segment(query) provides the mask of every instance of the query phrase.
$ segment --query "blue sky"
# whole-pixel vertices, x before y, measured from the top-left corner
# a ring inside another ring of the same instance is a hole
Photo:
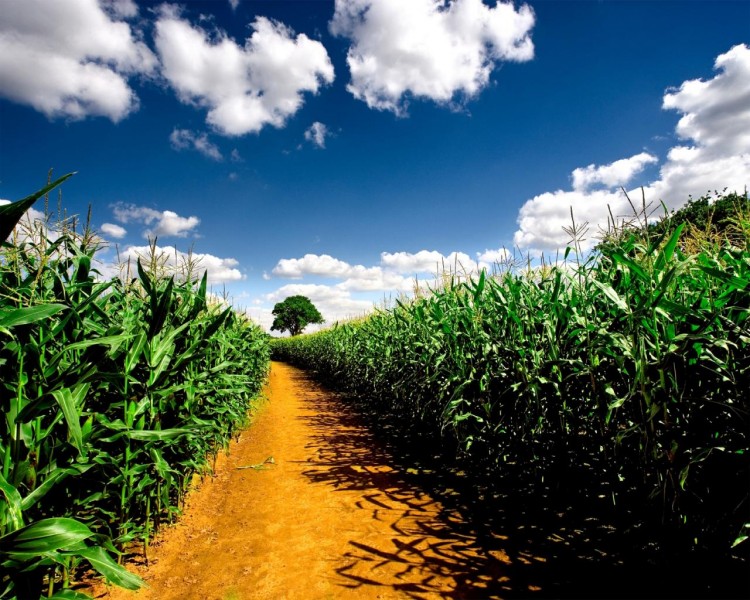
[[[290,294],[309,295],[329,322],[368,311],[373,304],[411,291],[415,275],[427,282],[441,262],[468,270],[494,263],[510,248],[536,257],[566,246],[565,226],[571,205],[579,221],[590,221],[592,234],[606,222],[607,206],[625,216],[627,203],[620,187],[673,207],[713,189],[746,189],[750,172],[750,1],[548,1],[507,4],[479,0],[191,1],[179,3],[81,0],[4,0],[0,17],[0,199],[16,200],[41,187],[50,168],[57,174],[79,172],[63,187],[63,207],[81,215],[92,204],[94,224],[110,248],[101,254],[103,273],[116,254],[136,257],[154,234],[159,247],[198,254],[214,286],[266,327],[274,304]]]

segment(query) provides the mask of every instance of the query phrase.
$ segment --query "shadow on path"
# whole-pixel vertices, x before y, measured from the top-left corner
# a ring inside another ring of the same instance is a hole
[[[557,498],[553,489],[528,489],[518,480],[513,482],[467,475],[449,452],[441,453],[439,443],[405,424],[367,413],[364,407],[311,383],[310,375],[298,370],[291,375],[300,383],[301,399],[309,413],[302,417],[313,432],[308,447],[313,454],[302,474],[313,483],[361,492],[362,498],[352,510],[362,510],[362,518],[387,523],[390,536],[353,534],[342,564],[336,570],[340,585],[354,590],[374,585],[405,597],[419,598],[436,594],[448,598],[570,597],[583,598],[671,598],[748,597],[750,584],[740,565],[706,563],[706,557],[655,558],[634,543],[633,532],[619,527],[613,519],[606,490],[587,490]],[[445,593],[446,578],[455,581],[452,591]]]

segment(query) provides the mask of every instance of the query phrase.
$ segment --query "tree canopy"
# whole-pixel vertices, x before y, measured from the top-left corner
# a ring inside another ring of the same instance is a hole
[[[739,194],[735,192],[725,193],[714,192],[713,196],[709,193],[697,199],[690,198],[687,204],[672,214],[669,219],[664,219],[655,225],[656,232],[661,233],[682,223],[688,224],[691,231],[712,238],[727,239],[734,242],[738,237],[743,237],[742,222],[750,213],[750,199],[747,193]]]
[[[748,238],[748,221],[750,221],[750,198],[746,190],[743,194],[725,191],[709,193],[697,199],[690,197],[687,203],[677,210],[665,215],[657,221],[650,222],[645,230],[650,238],[656,239],[673,231],[680,225],[684,225],[680,240],[680,249],[691,254],[698,252],[707,245],[729,243],[738,246],[743,246]],[[626,227],[621,230],[605,236],[603,241],[595,248],[601,252],[610,249],[622,250],[621,241],[634,235],[634,228]]]
[[[288,330],[291,336],[297,336],[309,324],[313,323],[315,324],[324,322],[322,315],[307,297],[299,295],[289,297],[275,305],[272,313],[275,318],[270,329],[283,332]]]

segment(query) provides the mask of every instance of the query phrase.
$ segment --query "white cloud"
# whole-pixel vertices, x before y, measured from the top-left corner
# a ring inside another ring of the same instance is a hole
[[[137,16],[137,7],[130,0],[118,0],[100,4],[95,0],[69,0],[65,2],[50,2],[46,0],[4,1],[0,13],[0,95],[12,101],[29,105],[48,116],[80,119],[90,116],[105,116],[116,123],[138,108],[138,98],[126,80],[133,74],[151,74],[157,66],[156,58],[127,22],[120,20]]]
[[[240,1],[241,0],[229,0],[229,3],[232,9],[232,10],[236,10],[238,8]]]
[[[294,38],[294,32],[281,23],[259,16],[251,25],[253,32],[242,48],[221,31],[211,33],[182,19],[174,6],[163,6],[156,24],[156,47],[163,65],[162,72],[183,102],[208,109],[207,122],[223,134],[234,136],[257,132],[267,125],[281,127],[303,104],[303,92],[317,93],[322,84],[331,83],[334,78],[333,66],[323,45],[301,33]]]
[[[278,277],[293,279],[300,279],[305,275],[315,275],[334,278],[339,278],[346,277],[352,268],[348,263],[334,258],[329,255],[322,255],[306,254],[303,258],[293,259],[280,259],[272,271],[272,274]]]
[[[684,82],[678,90],[671,90],[664,96],[663,109],[679,111],[682,115],[676,127],[677,135],[693,144],[672,147],[660,172],[660,178],[646,190],[651,197],[663,200],[671,209],[687,201],[688,195],[699,196],[710,190],[721,190],[725,187],[742,193],[750,183],[750,48],[743,44],[734,47],[716,58],[715,68],[718,72],[712,79],[705,81],[698,79]]]
[[[621,191],[596,190],[590,192],[558,190],[541,194],[527,201],[520,210],[518,217],[519,228],[514,235],[514,244],[523,249],[531,249],[535,251],[552,251],[565,246],[571,241],[570,235],[562,229],[572,225],[571,216],[571,207],[578,226],[586,222],[590,224],[588,236],[582,246],[585,251],[597,244],[595,237],[597,225],[606,226],[609,206],[616,218],[627,214],[628,203]]]
[[[102,232],[110,237],[117,239],[123,238],[127,233],[126,229],[118,225],[109,223],[104,223],[100,228]]]
[[[491,8],[479,0],[376,0],[336,0],[334,17],[330,23],[331,34],[349,38],[352,42],[347,55],[351,78],[347,90],[372,108],[405,114],[409,97],[428,99],[440,103],[452,103],[458,94],[467,99],[476,95],[489,84],[491,71],[499,61],[527,61],[533,58],[534,50],[530,35],[535,19],[532,9],[524,4],[516,11],[512,3],[498,2]]]
[[[381,266],[366,267],[361,265],[353,265],[327,255],[306,254],[303,258],[295,259],[281,259],[271,272],[273,276],[291,279],[300,279],[308,275],[343,280],[336,287],[341,290],[354,291],[376,291],[403,290],[411,288],[411,280],[391,271],[384,270]]]
[[[662,201],[670,210],[685,204],[689,196],[698,197],[709,191],[726,189],[742,193],[750,183],[750,48],[739,44],[715,59],[715,77],[706,81],[699,79],[684,82],[679,88],[666,91],[662,109],[678,111],[681,115],[676,128],[677,135],[688,143],[670,148],[655,181],[642,185],[646,201],[657,206]],[[632,216],[632,210],[624,194],[611,188],[631,181],[645,165],[654,162],[649,154],[643,153],[599,167],[591,166],[572,172],[573,190],[542,193],[527,201],[519,211],[518,226],[513,242],[520,247],[549,251],[564,247],[570,236],[561,229],[570,225],[570,210],[572,206],[577,223],[590,222],[591,228],[583,249],[588,249],[597,244],[597,231],[606,229],[609,218],[609,206],[615,218]],[[638,189],[629,191],[630,198],[640,204],[642,193]],[[598,183],[607,188],[589,191],[589,187]]]
[[[456,252],[444,255],[436,251],[423,250],[416,253],[399,252],[395,253],[382,252],[380,258],[380,264],[373,266],[353,265],[329,255],[306,254],[303,258],[280,259],[272,271],[273,276],[291,279],[302,279],[307,276],[341,280],[334,288],[349,292],[374,292],[379,291],[393,293],[409,292],[415,288],[415,278],[419,275],[428,275],[422,281],[428,283],[434,281],[434,277],[446,271],[463,275],[477,272],[478,268],[491,269],[494,261],[493,256],[499,256],[500,250],[487,251],[479,256],[479,261],[475,261],[466,253]],[[264,274],[264,279],[271,278]]]
[[[252,306],[250,307],[244,307],[242,310],[249,318],[263,329],[270,332],[270,329],[274,319],[272,312],[272,308],[259,306]]]
[[[305,140],[320,148],[325,148],[325,140],[330,134],[325,124],[316,121],[305,131],[304,136]]]
[[[623,186],[630,182],[634,176],[642,172],[646,165],[659,162],[656,156],[643,152],[629,158],[618,160],[610,164],[602,166],[590,165],[584,168],[576,168],[572,173],[572,181],[573,189],[577,191],[584,191],[599,183],[608,188]]]
[[[200,224],[200,220],[197,216],[183,217],[172,211],[159,211],[151,208],[122,203],[113,205],[113,212],[116,220],[124,224],[135,222],[151,226],[145,230],[142,235],[146,238],[161,237],[187,237]]]
[[[445,271],[457,272],[472,271],[476,265],[475,261],[468,255],[462,252],[453,252],[447,255],[434,251],[422,250],[416,253],[401,252],[391,253],[385,252],[381,253],[381,265],[398,273],[411,275],[421,273],[433,275],[439,274]]]
[[[412,290],[414,286],[414,281],[411,276],[406,276],[383,269],[377,266],[368,268],[358,265],[352,269],[352,271],[346,279],[340,283],[336,285],[338,289],[357,292],[404,292]]]
[[[206,156],[215,160],[219,161],[223,158],[221,153],[216,145],[209,141],[206,133],[199,134],[188,130],[175,128],[170,135],[170,142],[172,147],[177,150],[190,149],[194,149]]]
[[[113,15],[114,17],[122,19],[133,18],[138,15],[138,8],[133,0],[103,0],[101,3],[102,8]]]
[[[188,265],[193,265],[193,275],[200,278],[205,270],[208,274],[208,283],[212,285],[242,280],[246,277],[236,268],[239,264],[235,258],[221,258],[210,254],[198,253],[186,253],[173,248],[166,248],[155,246],[153,250],[154,254],[160,258],[160,264],[169,273],[183,274]],[[129,246],[120,252],[120,260],[124,263],[131,262],[131,270],[135,273],[135,263],[140,257],[142,265],[148,263],[153,249],[149,246]]]
[[[676,131],[680,138],[693,141],[707,153],[715,153],[720,156],[747,153],[750,148],[750,50],[745,44],[734,47],[716,59],[715,68],[720,73],[706,82],[700,79],[686,81],[677,89],[668,91],[663,100],[663,108],[678,111],[683,114],[676,127]]]

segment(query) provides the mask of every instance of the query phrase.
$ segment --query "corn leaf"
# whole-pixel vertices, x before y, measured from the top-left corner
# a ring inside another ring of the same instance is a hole
[[[0,555],[15,557],[38,555],[70,547],[94,535],[85,524],[70,518],[61,517],[40,520],[10,533],[0,537]]]
[[[135,590],[144,586],[145,582],[138,576],[130,572],[123,567],[117,564],[103,548],[99,546],[94,546],[76,552],[77,555],[87,560],[96,571],[104,576],[107,580],[116,585],[131,590]]]
[[[35,193],[21,200],[0,206],[0,242],[5,241],[26,212],[37,200],[75,174],[76,173],[69,173],[59,178]]]
[[[45,304],[28,307],[18,308],[13,310],[0,312],[0,327],[11,327],[28,324],[43,320],[69,307],[62,304]]]

